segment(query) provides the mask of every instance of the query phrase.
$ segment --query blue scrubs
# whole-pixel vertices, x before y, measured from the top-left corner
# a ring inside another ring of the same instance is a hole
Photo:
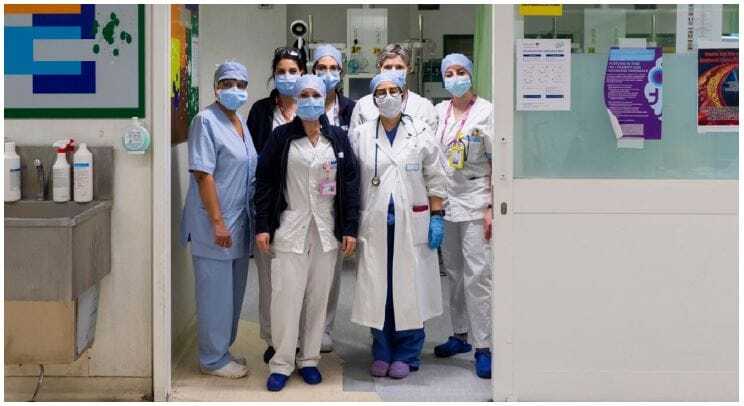
[[[393,298],[393,266],[395,221],[393,196],[391,194],[389,203],[387,221],[387,287],[384,325],[382,330],[372,328],[371,332],[373,339],[372,351],[374,360],[379,360],[389,363],[396,361],[406,362],[413,371],[418,370],[420,366],[420,357],[425,340],[425,332],[423,328],[419,329],[396,331],[395,326]],[[397,126],[389,131],[385,132],[392,146],[397,130]]]
[[[228,248],[219,247],[214,242],[213,227],[201,199],[195,178],[191,176],[181,223],[181,239],[184,244],[190,242],[195,275],[198,325],[199,359],[202,367],[209,370],[219,369],[230,361],[229,347],[234,342],[247,279],[248,259],[252,251],[253,233],[253,212],[252,201],[255,188],[255,175],[257,155],[244,119],[239,119],[242,124],[244,137],[240,137],[227,116],[220,108],[216,102],[198,114],[192,121],[188,134],[189,171],[199,171],[212,175],[215,181],[221,212],[232,239],[232,246]]]

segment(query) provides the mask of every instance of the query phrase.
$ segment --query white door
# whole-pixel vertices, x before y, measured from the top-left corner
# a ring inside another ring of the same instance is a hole
[[[737,398],[737,228],[738,133],[705,135],[695,134],[696,84],[696,55],[664,54],[664,131],[662,141],[647,141],[644,150],[617,150],[602,100],[603,72],[607,54],[572,53],[572,107],[570,112],[514,112],[514,39],[523,37],[525,28],[540,27],[540,20],[525,21],[512,6],[495,6],[493,18],[493,95],[497,142],[494,154],[494,243],[493,298],[494,400],[544,401],[733,400]],[[559,30],[570,30],[569,22],[586,21],[580,6],[564,6],[564,16],[558,18]],[[661,7],[654,11],[659,19],[677,17],[672,10]],[[629,26],[637,12],[627,10]]]

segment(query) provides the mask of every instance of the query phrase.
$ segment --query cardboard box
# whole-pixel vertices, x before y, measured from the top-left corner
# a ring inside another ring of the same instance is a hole
[[[5,364],[39,363],[44,364],[52,363],[57,364],[71,363],[78,359],[94,342],[98,303],[99,285],[94,285],[74,301],[5,301]]]

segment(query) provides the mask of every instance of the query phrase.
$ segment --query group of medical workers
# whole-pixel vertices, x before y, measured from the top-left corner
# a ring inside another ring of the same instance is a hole
[[[433,350],[438,358],[474,351],[474,370],[481,379],[491,377],[490,330],[491,264],[489,242],[492,231],[491,172],[492,104],[476,95],[472,85],[473,63],[462,54],[448,54],[440,64],[445,87],[453,97],[435,106],[405,86],[411,63],[406,49],[391,43],[381,51],[376,62],[379,73],[371,80],[370,94],[355,102],[343,96],[339,88],[343,67],[341,52],[329,44],[316,48],[310,74],[300,50],[289,47],[276,48],[271,64],[273,87],[269,96],[254,103],[246,120],[237,112],[247,101],[248,72],[239,62],[225,62],[214,71],[214,102],[195,116],[190,126],[188,141],[190,183],[182,218],[182,242],[190,242],[196,287],[199,362],[202,373],[235,379],[248,375],[246,359],[229,351],[236,338],[251,256],[255,260],[258,274],[260,334],[268,346],[262,357],[271,370],[266,384],[268,391],[281,391],[296,368],[306,384],[319,384],[323,378],[318,368],[321,353],[333,351],[332,328],[340,292],[340,275],[344,257],[357,256],[351,322],[371,328],[372,376],[400,379],[421,368],[421,355],[425,341],[424,322],[443,313],[438,253],[439,248],[448,278],[453,335]]]

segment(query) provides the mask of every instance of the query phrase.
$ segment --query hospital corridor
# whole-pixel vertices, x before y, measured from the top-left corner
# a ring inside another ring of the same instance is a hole
[[[242,309],[238,338],[230,351],[245,357],[252,370],[247,378],[238,380],[228,380],[199,373],[196,355],[196,339],[185,345],[182,352],[174,357],[173,391],[172,400],[177,401],[400,401],[458,401],[481,402],[491,400],[491,385],[489,380],[477,379],[472,368],[472,352],[448,358],[435,358],[432,347],[446,340],[451,330],[449,312],[426,323],[426,342],[422,356],[422,368],[404,380],[371,377],[367,369],[373,358],[369,351],[370,339],[368,330],[350,322],[354,276],[350,261],[346,261],[341,280],[341,292],[334,330],[334,352],[323,354],[320,366],[324,373],[324,382],[309,391],[299,376],[293,376],[289,381],[285,390],[278,393],[267,392],[264,386],[269,367],[260,360],[266,344],[259,337],[257,291],[258,284],[255,263],[251,261],[245,298]],[[442,290],[448,289],[447,278],[442,277]],[[443,308],[450,309],[446,301]]]

